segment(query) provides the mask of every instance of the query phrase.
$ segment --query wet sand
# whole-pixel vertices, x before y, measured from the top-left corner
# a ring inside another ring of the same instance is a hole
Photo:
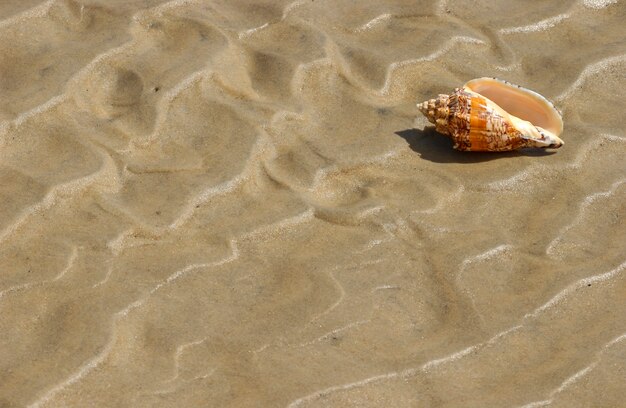
[[[626,77],[626,2],[618,1],[491,2],[487,1],[306,1],[8,0],[0,8],[0,407],[619,407],[626,399],[626,146],[624,88]],[[452,151],[450,141],[434,132],[414,105],[480,76],[496,76],[541,92],[564,112],[564,147],[555,152],[527,151],[504,154],[471,154]]]

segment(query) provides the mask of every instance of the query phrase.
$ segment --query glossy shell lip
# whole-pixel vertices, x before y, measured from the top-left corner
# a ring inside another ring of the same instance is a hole
[[[500,79],[483,77],[468,81],[463,87],[477,93],[490,100],[500,107],[509,114],[533,124],[548,132],[558,139],[563,130],[563,123],[561,114],[549,100],[536,92],[508,82]],[[561,145],[564,143],[560,141]]]

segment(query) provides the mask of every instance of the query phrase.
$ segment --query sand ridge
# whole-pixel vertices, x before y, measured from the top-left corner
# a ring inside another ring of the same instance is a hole
[[[621,88],[626,64],[625,3],[618,1],[507,2],[355,1],[53,0],[0,3],[0,355],[0,407],[370,406],[374,407],[617,406],[626,398],[622,380],[626,362],[626,170]],[[556,153],[462,154],[419,117],[414,104],[480,76],[498,76],[538,91],[555,101],[564,114],[566,145]]]

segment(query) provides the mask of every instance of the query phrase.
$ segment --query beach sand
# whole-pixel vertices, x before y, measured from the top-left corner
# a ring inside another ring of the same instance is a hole
[[[4,0],[0,8],[0,407],[619,407],[626,401],[626,148],[624,88],[626,77],[626,1],[525,1],[305,0],[174,0]],[[454,151],[449,140],[434,132],[414,105],[483,75],[499,77],[542,93],[564,112],[564,147],[556,151],[526,151],[502,154],[473,154]]]

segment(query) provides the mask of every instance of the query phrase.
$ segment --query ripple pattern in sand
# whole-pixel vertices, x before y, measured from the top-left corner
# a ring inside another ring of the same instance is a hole
[[[502,2],[354,1],[50,0],[0,3],[0,374],[0,407],[243,407],[247,406],[340,407],[619,406],[626,398],[622,380],[626,364],[626,136],[622,124],[624,74],[626,65],[625,2],[613,1]],[[451,150],[448,142],[415,120],[415,103],[478,76],[502,76],[553,97],[564,112],[566,146],[556,154],[466,155]]]

